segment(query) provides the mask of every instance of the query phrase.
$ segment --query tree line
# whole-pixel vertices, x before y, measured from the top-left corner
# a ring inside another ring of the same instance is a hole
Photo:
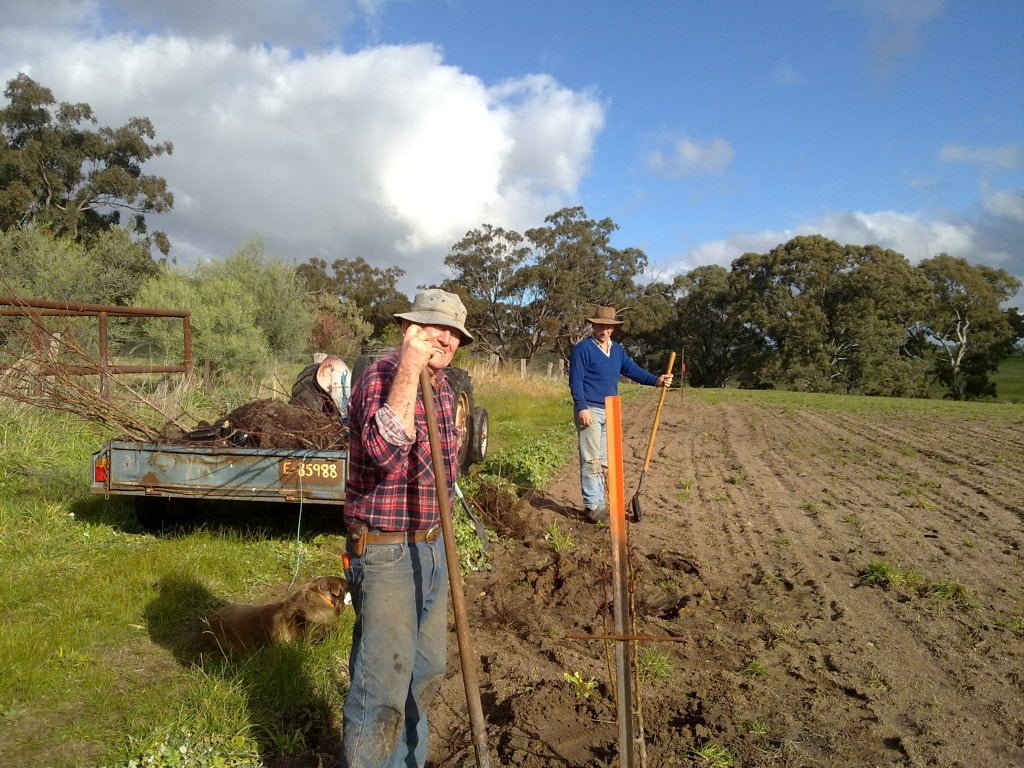
[[[685,350],[690,380],[694,386],[782,387],[810,391],[922,397],[935,380],[956,400],[996,394],[989,377],[1024,335],[1021,313],[1000,308],[1021,286],[1010,273],[942,253],[913,266],[902,254],[874,245],[844,245],[819,235],[796,237],[764,253],[745,253],[727,267],[704,265],[668,280],[648,279],[646,254],[638,248],[617,248],[610,243],[618,226],[610,219],[591,219],[582,207],[567,207],[546,217],[542,225],[521,233],[484,223],[453,244],[444,260],[452,275],[440,285],[463,296],[479,352],[503,359],[568,359],[570,346],[588,333],[586,321],[594,305],[616,305],[626,317],[624,339],[637,359],[652,370],[663,368],[669,350]],[[311,259],[297,266],[267,252],[260,238],[244,243],[222,260],[181,268],[167,260],[171,245],[165,234],[150,230],[146,217],[174,208],[166,179],[142,173],[145,160],[174,150],[170,142],[157,142],[151,121],[138,116],[119,128],[99,128],[88,104],[58,103],[50,90],[21,74],[6,84],[7,106],[0,110],[0,264],[5,293],[82,302],[186,309],[192,313],[193,356],[225,372],[244,372],[266,364],[272,358],[324,350],[351,357],[368,341],[394,342],[393,315],[411,304],[398,285],[404,269],[372,266],[365,258]],[[155,320],[141,331],[153,345],[173,352],[177,337]]]

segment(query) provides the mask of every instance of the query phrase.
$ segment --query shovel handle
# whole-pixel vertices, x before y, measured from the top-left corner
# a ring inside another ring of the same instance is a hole
[[[447,472],[442,448],[435,401],[435,395],[428,368],[424,367],[420,375],[420,388],[427,425],[444,541],[444,549],[449,572],[449,583],[465,692],[478,768],[490,768],[485,719],[483,713],[476,667],[476,659],[469,628],[461,571],[459,566],[451,504],[446,482]]]
[[[645,474],[648,469],[652,456],[661,413],[664,403],[668,387],[661,387],[661,391],[652,429],[649,439],[643,466],[641,471]],[[670,353],[666,374],[671,374],[674,367],[676,354],[674,351]]]

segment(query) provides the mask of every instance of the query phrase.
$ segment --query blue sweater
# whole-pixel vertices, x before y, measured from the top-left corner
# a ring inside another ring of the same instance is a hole
[[[645,385],[656,385],[659,377],[643,369],[630,357],[621,344],[612,341],[610,354],[606,356],[592,337],[588,337],[573,346],[570,359],[569,381],[575,412],[593,407],[605,408],[605,397],[618,395],[618,379],[623,376]]]

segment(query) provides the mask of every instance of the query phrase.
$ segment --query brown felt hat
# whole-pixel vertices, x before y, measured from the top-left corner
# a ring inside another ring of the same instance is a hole
[[[623,321],[617,319],[616,309],[613,307],[599,306],[595,306],[595,316],[588,318],[588,322],[595,324],[608,325],[622,325]]]

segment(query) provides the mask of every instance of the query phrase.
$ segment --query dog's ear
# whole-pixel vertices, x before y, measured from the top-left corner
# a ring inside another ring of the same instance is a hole
[[[347,582],[345,579],[338,577],[328,577],[328,588],[332,595],[339,597],[343,597],[347,592]]]

